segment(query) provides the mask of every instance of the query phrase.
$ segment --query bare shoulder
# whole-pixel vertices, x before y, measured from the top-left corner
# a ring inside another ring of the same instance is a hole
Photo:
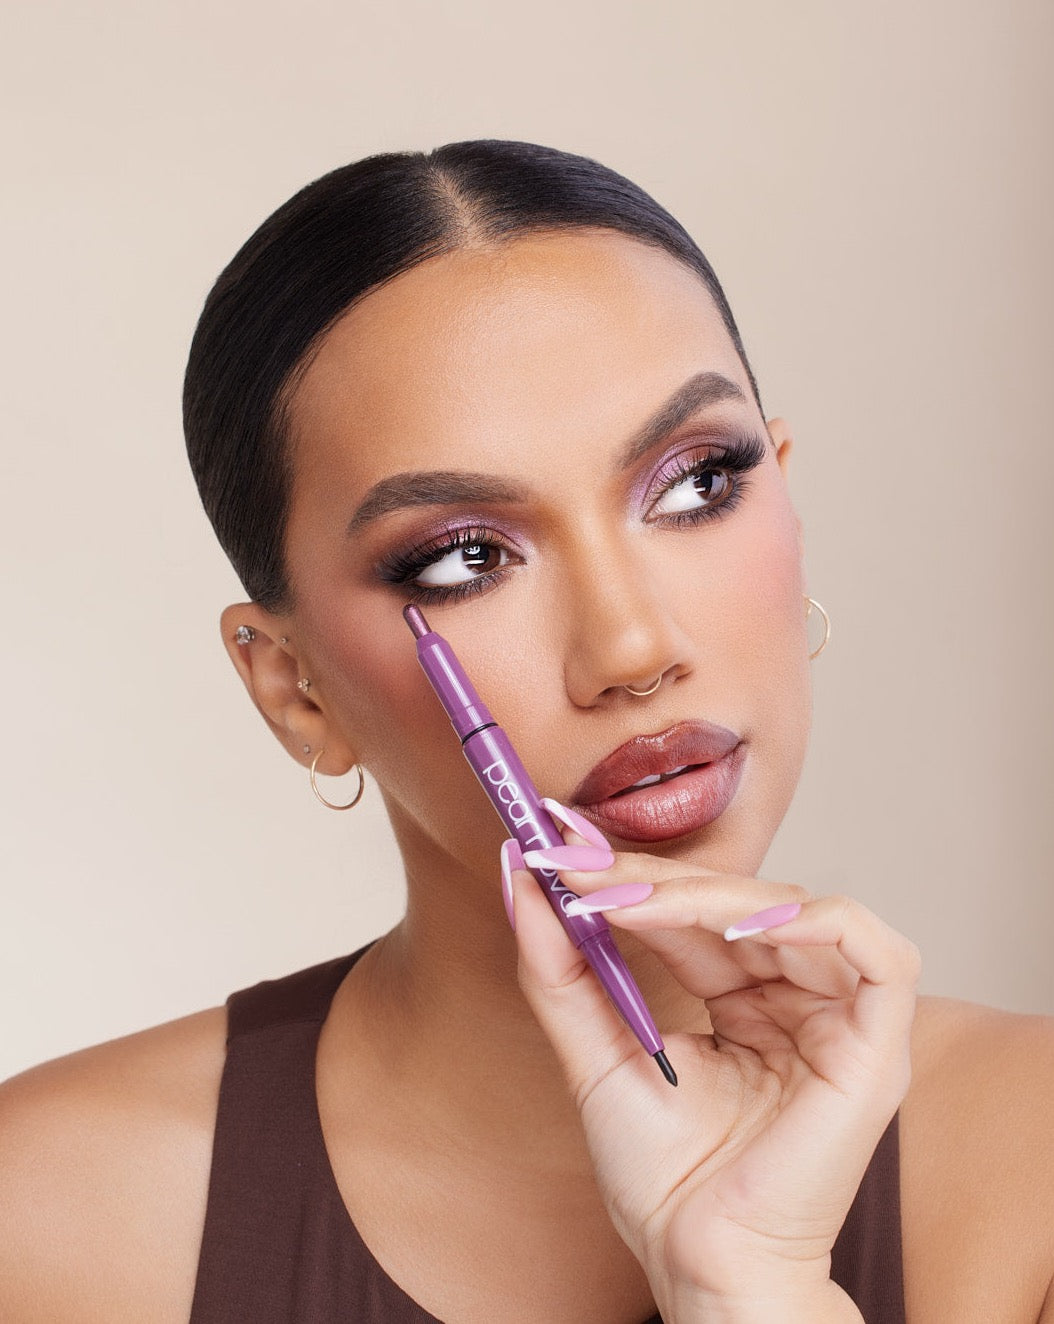
[[[1054,1113],[1048,1105],[1054,1089],[1054,1017],[1013,1013],[955,999],[923,997],[919,1001],[912,1046],[913,1084],[907,1107],[919,1104],[935,1124],[943,1112],[945,1127],[956,1116],[962,1126],[981,1127],[987,1145],[1006,1155],[1030,1150],[1038,1140],[1054,1138]],[[1038,1162],[1043,1156],[1054,1164],[1054,1155],[1032,1155]]]
[[[225,1051],[226,1012],[218,1007],[46,1063],[0,1085],[0,1318],[18,1324],[59,1319],[74,1321],[187,1321],[207,1196],[213,1132]]]
[[[921,997],[913,1033],[913,1084],[901,1110],[902,1192],[909,1316],[916,1320],[992,1318],[1035,1321],[1041,1318],[1054,1268],[1054,1017],[1011,1013],[953,999]]]

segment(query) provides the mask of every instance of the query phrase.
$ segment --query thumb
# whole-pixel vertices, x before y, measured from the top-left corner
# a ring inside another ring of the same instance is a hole
[[[638,1069],[647,1059],[637,1040],[615,1010],[584,956],[575,948],[533,876],[525,870],[513,870],[512,885],[519,956],[518,976],[522,991],[558,1056],[574,1099],[580,1108],[596,1084],[625,1065]]]

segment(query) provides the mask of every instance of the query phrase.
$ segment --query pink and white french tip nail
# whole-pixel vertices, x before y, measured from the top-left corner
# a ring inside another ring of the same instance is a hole
[[[511,875],[513,870],[525,868],[523,855],[516,840],[511,838],[504,841],[500,851],[503,900],[510,925],[514,932],[516,927]]]
[[[764,909],[750,916],[725,929],[724,938],[731,942],[739,939],[753,937],[772,928],[785,924],[796,918],[802,908],[801,903],[787,903]]]
[[[605,850],[611,850],[608,841],[596,826],[581,815],[565,806],[555,799],[545,797],[541,801],[544,808],[559,821],[583,837],[592,845]]]
[[[602,848],[592,845],[565,845],[528,851],[522,856],[528,868],[564,869],[586,871],[601,871],[610,867],[614,862],[614,853],[607,847]]]
[[[578,916],[614,910],[640,903],[653,893],[654,887],[651,883],[637,882],[616,885],[597,891],[586,896],[578,897],[566,905],[565,914]]]

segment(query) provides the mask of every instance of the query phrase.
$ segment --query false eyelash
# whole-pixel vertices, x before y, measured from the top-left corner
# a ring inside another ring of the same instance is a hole
[[[378,573],[385,582],[400,585],[409,583],[417,574],[457,549],[475,545],[489,545],[505,546],[495,536],[492,530],[474,526],[454,530],[422,545],[405,552],[397,551],[386,556],[378,563]],[[444,586],[421,586],[440,590],[459,589],[466,585],[448,585]],[[479,576],[468,582],[474,583],[487,576]]]
[[[747,439],[730,443],[719,453],[692,458],[692,452],[688,451],[674,458],[671,471],[663,474],[663,486],[658,496],[663,495],[669,488],[687,477],[709,470],[722,470],[734,473],[745,473],[761,464],[766,456],[766,445],[757,435]]]
[[[728,494],[713,505],[656,517],[656,522],[666,527],[690,527],[711,519],[721,518],[738,505],[748,487],[745,475],[763,462],[767,452],[766,444],[758,435],[729,443],[719,454],[693,459],[690,451],[677,456],[663,475],[662,487],[654,496],[653,504],[675,486],[686,479],[707,472],[725,472],[734,476]]]
[[[405,552],[393,551],[379,562],[377,572],[382,581],[404,588],[409,603],[424,605],[455,601],[486,592],[503,578],[511,567],[507,566],[453,585],[414,585],[413,579],[429,566],[461,547],[481,545],[511,549],[492,530],[477,525],[457,529]],[[654,497],[656,501],[669,489],[685,479],[707,471],[724,471],[735,476],[729,494],[715,505],[663,516],[656,521],[664,527],[684,528],[724,516],[737,506],[748,486],[745,475],[765,461],[767,444],[756,434],[749,437],[724,443],[719,453],[692,460],[692,450],[674,458],[663,478],[663,485]]]

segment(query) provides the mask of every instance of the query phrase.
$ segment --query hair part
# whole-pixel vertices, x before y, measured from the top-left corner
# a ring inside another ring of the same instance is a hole
[[[757,386],[726,298],[707,259],[681,225],[637,185],[594,160],[534,144],[500,139],[452,143],[428,153],[383,153],[340,168],[307,185],[267,219],[235,255],[207,297],[191,346],[184,383],[183,410],[187,452],[205,510],[249,597],[272,612],[287,612],[293,605],[283,550],[292,483],[288,406],[295,386],[324,335],[351,306],[375,289],[429,258],[477,243],[508,240],[537,231],[598,227],[618,231],[663,249],[698,273],[712,296],[761,407]]]

